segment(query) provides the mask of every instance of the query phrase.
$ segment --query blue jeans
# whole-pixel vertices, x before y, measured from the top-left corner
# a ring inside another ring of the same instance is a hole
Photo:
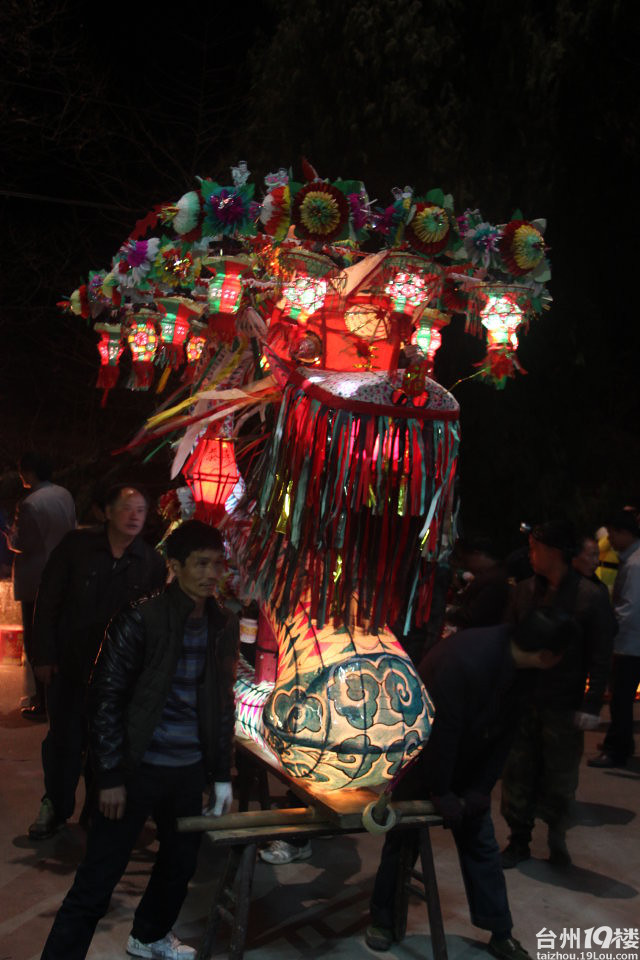
[[[202,808],[202,793],[206,782],[201,763],[186,767],[140,766],[126,784],[127,793],[124,817],[120,820],[109,820],[96,812],[88,835],[86,855],[56,917],[40,960],[84,960],[98,922],[107,912],[113,890],[126,869],[133,847],[148,817],[152,814],[157,826],[159,849],[147,887],[134,916],[132,935],[143,942],[150,943],[162,938],[171,930],[185,899],[189,881],[195,871],[201,832],[177,833],[175,822],[177,817],[200,815]]]

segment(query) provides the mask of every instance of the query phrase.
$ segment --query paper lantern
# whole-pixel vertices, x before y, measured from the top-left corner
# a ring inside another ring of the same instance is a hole
[[[418,327],[412,340],[426,356],[429,364],[429,371],[432,372],[435,355],[442,343],[441,329],[448,324],[450,319],[449,315],[434,308],[425,307],[418,314]]]
[[[184,361],[184,344],[190,332],[189,313],[183,306],[179,306],[176,312],[170,308],[166,308],[159,319],[160,333],[160,339],[162,348],[161,359],[175,369]]]
[[[119,375],[119,362],[124,349],[124,344],[122,340],[122,324],[96,324],[94,329],[100,334],[100,340],[97,346],[100,356],[100,368],[96,386],[104,390],[101,405],[105,405],[108,392],[116,385]]]
[[[214,525],[220,522],[225,516],[225,503],[239,480],[239,475],[232,441],[218,436],[206,434],[199,442],[183,469],[183,474],[193,494],[196,505],[196,517]]]
[[[209,283],[209,309],[214,312],[233,315],[238,311],[243,294],[242,275],[247,272],[249,268],[247,261],[243,258],[225,257],[207,264],[216,274]]]
[[[282,293],[287,305],[287,313],[293,319],[303,322],[312,314],[323,307],[328,287],[326,279],[300,274],[284,286]]]
[[[486,295],[486,303],[480,311],[480,320],[487,331],[489,347],[494,346],[509,345],[515,350],[518,345],[517,330],[523,321],[523,312],[516,299],[515,294],[505,293],[501,295],[491,294]]]
[[[133,385],[133,389],[147,390],[153,381],[153,362],[158,345],[158,338],[155,325],[150,319],[134,319],[129,323],[129,331],[127,335],[127,340],[132,356],[133,367],[135,380]]]
[[[428,737],[433,717],[433,707],[412,663],[395,637],[385,628],[372,635],[359,628],[336,628],[331,624],[320,630],[309,616],[308,604],[302,601],[286,624],[280,624],[271,613],[271,625],[278,641],[278,665],[275,687],[264,704],[262,735],[288,774],[324,790],[334,790],[346,787],[376,787],[390,780],[406,762],[416,756]]]
[[[399,271],[395,276],[385,287],[385,293],[391,298],[391,304],[393,312],[403,312],[411,314],[416,306],[430,299],[432,295],[431,289],[425,277],[415,273]]]

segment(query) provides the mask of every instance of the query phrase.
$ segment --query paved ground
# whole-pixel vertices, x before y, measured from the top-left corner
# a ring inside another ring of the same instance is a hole
[[[598,771],[582,766],[577,822],[568,837],[575,865],[565,871],[554,870],[544,861],[547,854],[542,826],[535,831],[532,860],[506,874],[516,934],[535,957],[538,945],[536,935],[543,927],[557,934],[592,927],[640,927],[640,832],[637,814],[640,796],[640,763],[636,758],[626,770]],[[37,844],[28,841],[25,830],[36,814],[42,789],[38,747],[46,728],[23,720],[16,706],[22,689],[21,668],[0,664],[0,960],[36,960],[83,851],[84,833],[73,821],[51,840]],[[380,850],[380,840],[360,835],[339,840],[316,840],[312,860],[275,868],[259,862],[256,871],[247,960],[304,960],[327,957],[357,960],[376,956],[363,942],[368,900]],[[450,960],[481,960],[487,956],[482,947],[486,935],[471,926],[452,840],[449,834],[439,827],[432,834]],[[99,928],[88,956],[93,960],[122,959],[134,905],[146,881],[153,854],[153,830],[146,827],[128,871],[113,897],[111,910]],[[203,848],[199,869],[176,928],[181,938],[195,945],[203,929],[216,864]],[[415,960],[432,957],[425,907],[417,901],[410,908],[408,937],[386,955],[393,960]],[[622,960],[624,954],[638,956],[638,950],[597,949],[593,956],[576,954],[575,960]],[[587,734],[586,756],[593,754],[601,734]],[[495,818],[499,841],[505,840],[505,828],[496,807]],[[226,955],[223,940],[216,956]]]

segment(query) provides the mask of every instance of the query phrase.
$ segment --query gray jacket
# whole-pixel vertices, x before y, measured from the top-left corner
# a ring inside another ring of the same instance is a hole
[[[8,540],[10,548],[15,554],[13,569],[14,597],[20,601],[35,601],[43,570],[50,554],[66,533],[75,528],[76,524],[75,504],[72,496],[64,487],[47,482],[42,482],[32,489],[19,505]]]

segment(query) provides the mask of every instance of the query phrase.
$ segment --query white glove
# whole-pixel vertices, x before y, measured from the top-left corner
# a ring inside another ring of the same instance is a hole
[[[231,807],[233,798],[231,782],[215,782],[213,793],[215,801],[206,811],[206,815],[215,816],[219,816],[229,811]]]
[[[600,724],[600,720],[599,715],[597,715],[581,711],[576,711],[573,718],[574,726],[581,730],[594,730],[598,728]]]

